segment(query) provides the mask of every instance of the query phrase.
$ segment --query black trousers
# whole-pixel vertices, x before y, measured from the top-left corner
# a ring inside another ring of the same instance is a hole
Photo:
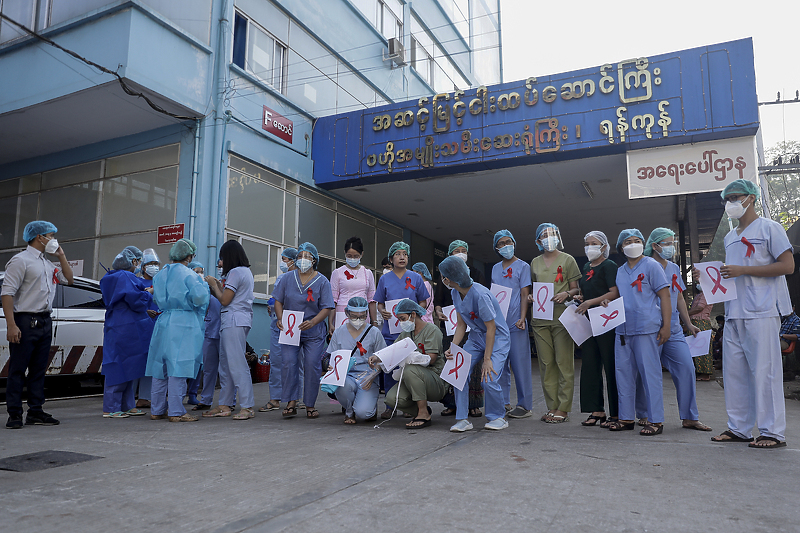
[[[23,413],[22,402],[22,392],[27,380],[28,396],[28,412],[41,412],[45,400],[44,393],[44,380],[49,361],[52,337],[52,321],[49,313],[32,314],[28,313],[14,313],[14,319],[21,332],[21,339],[19,343],[9,343],[10,356],[6,395],[8,416],[21,417]],[[26,379],[26,369],[28,374]]]

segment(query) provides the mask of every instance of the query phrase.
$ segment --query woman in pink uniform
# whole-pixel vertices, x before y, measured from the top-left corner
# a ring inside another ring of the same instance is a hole
[[[337,313],[343,313],[350,299],[354,297],[365,298],[369,303],[370,321],[374,323],[377,311],[373,298],[375,291],[375,280],[372,271],[360,264],[364,248],[360,237],[350,237],[344,245],[346,264],[332,272],[330,280],[331,288],[335,305],[335,313],[331,313],[329,319],[329,334],[340,325],[335,323]]]

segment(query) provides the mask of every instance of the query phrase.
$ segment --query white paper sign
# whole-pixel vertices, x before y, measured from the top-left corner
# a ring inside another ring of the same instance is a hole
[[[68,263],[73,271],[74,276],[82,277],[84,268],[84,260],[69,260]]]
[[[346,312],[342,312],[338,311],[336,313],[334,324],[334,329],[336,329],[346,323],[348,319],[345,313]]]
[[[720,261],[710,261],[693,265],[700,271],[700,277],[699,281],[706,299],[707,303],[712,304],[733,300],[737,298],[735,278],[724,279],[721,274],[720,270],[724,264]]]
[[[472,355],[462,349],[453,343],[450,348],[453,358],[447,360],[445,365],[442,370],[441,375],[442,380],[451,384],[461,392],[464,388],[472,362]]]
[[[710,345],[712,333],[712,330],[706,330],[698,333],[696,337],[691,335],[686,337],[687,344],[689,345],[690,352],[692,357],[698,357],[707,355],[710,350]]]
[[[441,309],[447,318],[445,324],[446,332],[446,336],[450,336],[454,335],[457,325],[457,320],[458,314],[456,310],[454,305],[452,305]],[[467,326],[466,332],[469,332],[471,328]]]
[[[402,332],[402,329],[399,324],[399,320],[396,316],[394,312],[396,307],[402,299],[396,299],[394,300],[386,301],[384,305],[386,310],[394,315],[388,322],[389,326],[389,334],[398,334]]]
[[[383,364],[385,371],[389,372],[407,358],[417,347],[409,336],[373,354],[380,359]]]
[[[600,306],[588,310],[588,314],[591,322],[592,331],[594,336],[600,335],[608,331],[625,322],[625,314],[623,298],[621,297],[610,302],[606,308]]]
[[[330,366],[333,367],[332,370],[323,369],[324,374],[320,381],[321,384],[326,384],[336,386],[343,386],[347,375],[351,354],[351,350],[338,350],[331,353],[330,362]]]
[[[497,300],[500,306],[503,317],[507,320],[508,311],[512,293],[512,289],[498,284],[493,283],[490,290]]]
[[[283,329],[281,330],[279,338],[279,344],[299,346],[301,333],[299,327],[303,320],[304,312],[302,311],[294,311],[284,310],[282,316]]]
[[[565,310],[561,315],[559,320],[563,325],[572,338],[576,345],[581,346],[588,338],[593,336],[591,324],[589,320],[583,315],[576,313],[577,306],[573,305],[567,305]]]
[[[533,305],[532,310],[532,318],[537,319],[552,320],[554,315],[554,303],[552,299],[554,295],[554,283],[548,283],[534,282],[532,286]]]

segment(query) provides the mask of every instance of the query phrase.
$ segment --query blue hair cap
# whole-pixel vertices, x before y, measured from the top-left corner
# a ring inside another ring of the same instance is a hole
[[[44,235],[50,233],[55,233],[58,231],[55,225],[49,222],[40,220],[28,222],[25,227],[23,233],[23,240],[27,243],[33,240],[38,235]]]
[[[442,277],[446,278],[464,288],[471,286],[473,282],[469,275],[469,268],[463,260],[455,256],[449,256],[440,263],[438,268]]]
[[[304,251],[309,253],[314,257],[315,262],[319,262],[319,257],[317,249],[312,243],[308,242],[304,242],[298,247],[297,252],[297,256],[299,253]]]
[[[426,264],[422,262],[418,262],[413,265],[412,268],[413,271],[416,272],[422,276],[428,281],[432,281],[432,277],[430,272]]]
[[[644,244],[645,240],[642,234],[639,230],[634,228],[635,229],[626,229],[622,231],[619,235],[616,246],[619,248],[625,240],[633,236],[639,237]]]

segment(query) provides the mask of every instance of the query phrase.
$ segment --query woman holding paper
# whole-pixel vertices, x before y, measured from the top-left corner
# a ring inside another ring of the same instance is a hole
[[[553,319],[549,320],[536,318],[532,319],[543,391],[548,412],[540,418],[547,423],[562,423],[568,421],[568,414],[572,408],[574,388],[574,343],[559,318],[566,308],[565,302],[579,293],[578,280],[582,277],[574,257],[563,252],[563,244],[558,227],[550,223],[543,223],[538,226],[536,233],[536,242],[538,249],[544,253],[531,261],[530,268],[532,282],[553,283]],[[529,302],[536,302],[534,295],[530,295]]]
[[[495,252],[502,260],[492,267],[491,283],[511,288],[508,311],[505,319],[510,335],[510,346],[503,373],[500,379],[500,384],[503,394],[504,404],[510,418],[524,418],[532,416],[532,386],[531,350],[527,324],[528,300],[531,289],[531,272],[528,264],[516,257],[515,252],[516,241],[509,230],[500,230],[494,235],[493,244]],[[517,394],[517,406],[511,410],[510,400],[511,370],[514,374]]]
[[[649,424],[640,431],[641,435],[648,436],[662,433],[664,417],[661,362],[658,348],[670,338],[670,321],[671,311],[669,287],[663,268],[653,259],[643,255],[644,239],[639,229],[626,229],[621,232],[617,241],[617,251],[625,255],[628,261],[617,270],[616,285],[623,300],[626,322],[616,327],[615,353],[616,377],[619,401],[619,420],[610,424],[609,429],[613,431],[633,430],[635,425],[637,374],[641,382],[644,404],[648,414]]]
[[[700,422],[696,399],[696,387],[692,357],[681,326],[681,320],[685,328],[695,336],[701,330],[691,323],[686,304],[682,294],[685,289],[678,265],[669,260],[675,255],[674,231],[661,227],[652,231],[645,245],[644,254],[655,259],[664,270],[669,287],[671,310],[671,336],[660,348],[660,362],[670,372],[676,389],[680,416],[684,428],[706,431],[711,431],[710,427]]]
[[[453,344],[462,345],[468,325],[471,329],[469,336],[463,349],[473,357],[468,370],[470,377],[479,364],[486,398],[486,416],[489,421],[483,428],[491,430],[502,430],[509,426],[504,417],[505,413],[500,382],[510,347],[510,336],[508,327],[496,298],[489,289],[474,283],[469,276],[466,264],[457,257],[447,257],[439,266],[443,284],[451,288],[451,295],[458,314],[458,323],[453,339]],[[468,410],[468,391],[455,389],[457,409],[456,418],[457,422],[449,429],[453,432],[464,432],[472,429],[473,425],[467,420]],[[445,353],[447,360],[454,357],[449,348]]]
[[[581,411],[591,413],[581,425],[607,427],[612,422],[618,420],[618,398],[615,372],[614,331],[610,330],[600,335],[589,337],[581,346],[581,358],[580,395]],[[607,300],[613,300],[619,297],[619,292],[616,286],[617,266],[609,257],[610,247],[606,235],[599,231],[591,231],[585,235],[585,253],[589,261],[583,268],[583,274],[579,282],[581,293],[574,299],[580,303],[577,309],[578,313],[583,314]],[[607,418],[604,406],[603,383],[603,374],[604,370],[609,410]]]
[[[308,419],[319,418],[319,411],[314,408],[319,391],[319,384],[322,372],[321,361],[324,352],[327,331],[325,321],[334,305],[330,284],[327,278],[315,270],[320,258],[316,248],[312,243],[306,242],[299,245],[296,262],[297,270],[289,272],[275,288],[273,294],[279,329],[283,330],[287,327],[296,328],[300,334],[299,346],[283,344],[281,348],[282,364],[282,399],[290,399],[282,413],[287,419],[297,415],[296,398],[300,397],[300,354],[302,350],[304,360],[303,369],[304,373],[303,398],[306,408],[306,415]],[[289,311],[302,313],[302,321],[299,325],[283,323],[284,311]]]
[[[344,312],[349,300],[354,297],[364,297],[369,303],[371,319],[369,321],[374,322],[377,312],[375,304],[372,300],[375,292],[375,281],[373,272],[360,264],[364,249],[362,241],[359,237],[351,237],[344,243],[344,249],[346,264],[334,270],[331,274],[330,284],[335,306],[335,312],[331,312],[329,318],[329,331],[333,332],[338,327],[335,323],[336,313]]]
[[[372,369],[367,360],[377,351],[387,347],[379,329],[367,323],[367,315],[369,308],[367,299],[360,297],[351,297],[344,310],[348,320],[345,327],[334,329],[327,352],[332,354],[338,350],[351,350],[350,366],[344,386],[336,388],[335,397],[345,409],[344,424],[350,425],[356,423],[357,418],[368,421],[377,419],[377,401],[379,394],[378,384],[372,384],[366,389],[362,389],[359,383],[359,375]]]
[[[448,384],[439,377],[446,361],[442,356],[442,333],[434,324],[424,321],[425,309],[410,299],[404,299],[398,304],[395,312],[403,330],[397,337],[396,343],[409,337],[417,347],[416,351],[412,352],[401,372],[401,380],[386,393],[385,403],[392,408],[396,407],[405,413],[413,415],[413,419],[405,425],[409,429],[417,429],[431,426],[431,412],[427,402],[439,402],[447,391]],[[372,358],[372,365],[377,364],[376,360]]]

